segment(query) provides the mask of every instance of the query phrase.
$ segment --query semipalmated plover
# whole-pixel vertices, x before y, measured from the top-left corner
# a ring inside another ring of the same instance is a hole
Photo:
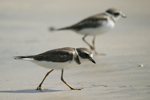
[[[90,61],[94,63],[96,62],[92,59],[93,55],[91,51],[85,48],[76,48],[66,47],[64,48],[54,49],[37,55],[25,56],[18,56],[14,57],[15,59],[24,60],[30,61],[40,66],[51,69],[45,76],[44,78],[37,88],[37,90],[42,90],[42,85],[44,81],[49,74],[50,73],[55,69],[57,70],[61,70],[61,80],[72,90],[81,90],[79,89],[73,88],[68,84],[64,81],[63,76],[64,69],[68,69],[76,66],[79,65],[85,61]]]
[[[57,29],[51,28],[49,29],[52,30],[72,30],[80,34],[84,35],[84,37],[82,38],[85,43],[90,46],[91,50],[94,50],[97,55],[97,53],[95,47],[95,36],[101,34],[102,34],[108,31],[114,27],[115,26],[115,22],[119,19],[120,19],[120,17],[126,18],[125,14],[121,13],[123,12],[119,10],[114,8],[109,8],[111,9],[106,10],[106,12],[95,15],[87,18],[73,25],[66,27]],[[94,45],[90,45],[85,39],[88,35],[90,35],[94,36],[92,43]]]

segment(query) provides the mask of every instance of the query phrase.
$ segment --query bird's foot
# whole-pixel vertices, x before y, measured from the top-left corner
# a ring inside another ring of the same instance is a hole
[[[71,90],[82,90],[84,88],[71,88]]]
[[[106,56],[106,54],[104,53],[99,53],[94,50],[93,53],[95,56]]]
[[[96,56],[100,54],[95,51],[95,54]]]
[[[41,89],[43,88],[38,86],[36,90],[43,90]]]
[[[107,56],[106,55],[105,53],[101,53],[97,55],[103,56]]]

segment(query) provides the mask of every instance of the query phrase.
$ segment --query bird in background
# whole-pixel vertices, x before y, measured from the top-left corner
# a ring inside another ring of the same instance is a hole
[[[107,10],[103,13],[98,14],[84,19],[81,21],[73,25],[66,27],[56,29],[51,27],[50,29],[51,31],[60,30],[72,30],[79,34],[84,35],[82,39],[90,48],[91,50],[95,52],[95,54],[99,54],[96,51],[95,43],[95,39],[96,35],[99,35],[104,33],[112,29],[113,28],[114,28],[116,21],[120,19],[121,17],[126,18],[126,15],[122,13],[122,11],[118,9],[112,8],[111,8]],[[85,40],[85,38],[88,36],[93,36],[92,45]]]
[[[51,50],[37,55],[25,56],[15,56],[14,59],[21,60],[31,61],[31,62],[36,64],[42,67],[50,69],[52,69],[48,72],[47,73],[42,81],[37,88],[37,90],[42,90],[42,85],[44,81],[49,74],[50,73],[55,69],[56,70],[61,70],[61,78],[62,82],[63,82],[72,90],[81,90],[82,88],[81,89],[73,88],[66,82],[64,81],[63,76],[64,70],[67,69],[75,67],[87,61],[92,61],[90,62],[96,63],[93,59],[93,53],[89,50],[85,48],[79,48],[63,47],[65,48],[60,48]]]

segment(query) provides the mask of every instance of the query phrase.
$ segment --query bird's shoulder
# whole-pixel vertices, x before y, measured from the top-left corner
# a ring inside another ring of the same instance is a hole
[[[64,48],[54,49],[40,54],[36,55],[32,58],[36,59],[34,60],[45,61],[60,62],[64,62],[72,60],[73,58],[74,49],[72,48],[66,47]]]
[[[82,20],[79,22],[75,24],[68,28],[71,28],[69,29],[80,30],[86,28],[95,28],[99,26],[103,25],[103,23],[107,23],[109,18],[107,15],[103,14],[99,14],[92,16]]]
[[[77,24],[86,23],[91,22],[95,23],[94,22],[96,23],[102,21],[107,21],[109,17],[105,14],[103,13],[99,13],[101,14],[94,15],[84,19]]]

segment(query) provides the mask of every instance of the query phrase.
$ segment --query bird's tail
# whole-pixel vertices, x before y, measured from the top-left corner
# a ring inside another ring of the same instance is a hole
[[[49,30],[49,31],[53,31],[51,32],[58,30],[54,27],[50,27]]]
[[[31,57],[33,56],[15,56],[14,59],[19,60],[35,60]]]
[[[71,27],[67,27],[61,28],[56,29],[55,27],[50,27],[49,30],[53,32],[54,31],[64,30],[68,30],[72,28]]]

